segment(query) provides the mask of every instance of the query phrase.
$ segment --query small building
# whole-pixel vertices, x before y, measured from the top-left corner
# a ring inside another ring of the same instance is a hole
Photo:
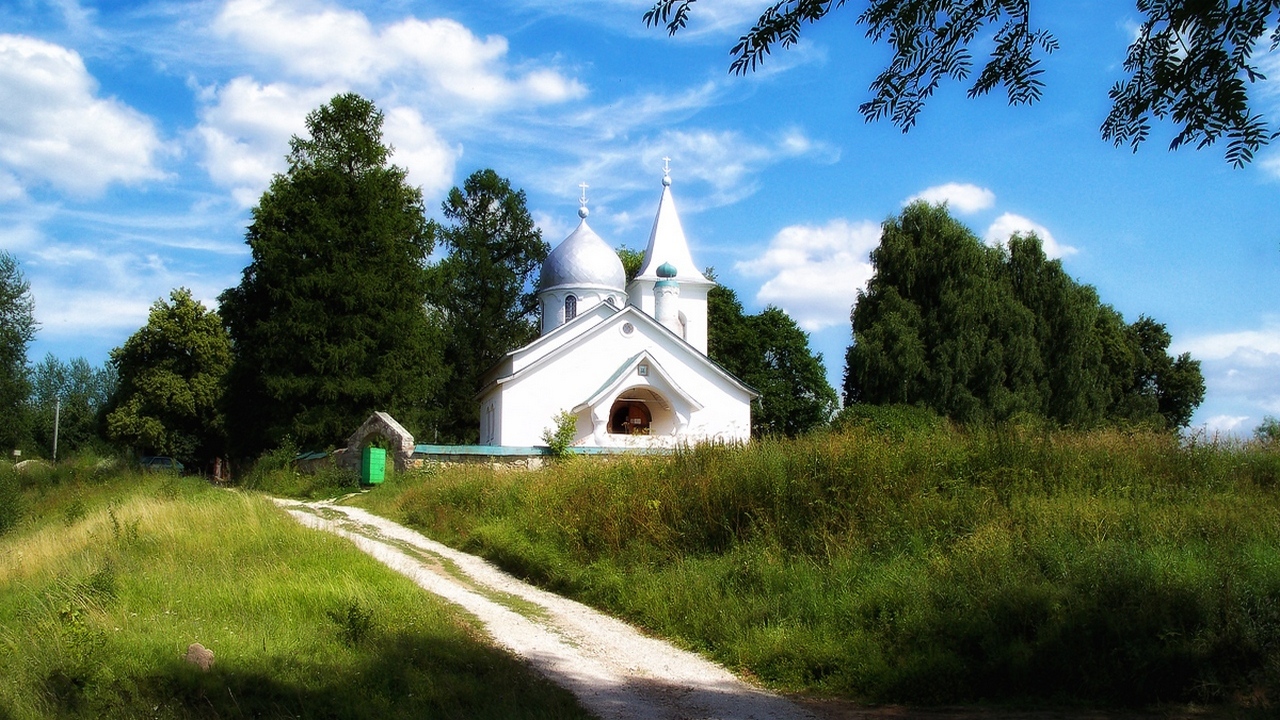
[[[672,198],[670,172],[664,172],[660,202],[639,273],[629,284],[617,252],[588,226],[585,192],[580,204],[578,227],[550,253],[542,268],[537,291],[542,314],[541,337],[509,353],[484,375],[479,395],[481,445],[530,447],[543,444],[544,431],[555,428],[561,412],[570,412],[576,424],[575,447],[665,447],[702,442],[744,442],[749,439],[751,402],[758,394],[708,358],[708,291],[715,285],[695,265]]]

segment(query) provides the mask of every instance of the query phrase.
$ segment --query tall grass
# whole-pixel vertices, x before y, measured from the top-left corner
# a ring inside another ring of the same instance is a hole
[[[200,481],[173,477],[128,475],[81,483],[63,478],[58,485],[23,492],[33,512],[0,541],[0,717],[158,717],[162,718],[299,717],[369,718],[398,717],[586,717],[569,694],[533,676],[514,658],[492,647],[473,623],[341,540],[302,528],[260,496],[211,488]],[[180,659],[195,641],[215,651],[215,666],[205,673]]]
[[[1190,441],[1167,435],[1123,432],[1055,433],[1016,429],[964,432],[941,426],[884,432],[858,426],[792,441],[766,440],[744,448],[702,446],[667,457],[638,457],[602,462],[583,459],[529,474],[463,467],[358,500],[558,590],[566,591],[709,654],[778,688],[847,696],[870,701],[1064,703],[1116,706],[1198,702],[1268,707],[1280,690],[1280,454],[1275,447]]]

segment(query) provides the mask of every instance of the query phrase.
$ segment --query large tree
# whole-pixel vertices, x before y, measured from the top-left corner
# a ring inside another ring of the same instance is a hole
[[[1280,43],[1280,0],[1136,0],[1142,21],[1123,66],[1128,76],[1110,88],[1112,107],[1101,128],[1103,138],[1118,145],[1129,143],[1135,150],[1149,136],[1153,120],[1174,122],[1178,129],[1169,147],[1192,143],[1201,148],[1227,138],[1226,159],[1238,166],[1250,161],[1256,151],[1278,135],[1263,115],[1254,108],[1248,95],[1252,85],[1265,78],[1252,54],[1268,46],[1274,51]],[[894,53],[890,62],[871,83],[872,98],[859,107],[866,120],[889,118],[906,132],[926,102],[944,79],[967,81],[974,70],[973,47],[991,45],[990,56],[968,89],[971,98],[1003,86],[1011,104],[1033,103],[1042,95],[1040,59],[1058,49],[1056,38],[1031,23],[1032,0],[867,0],[856,20],[873,42],[886,40]],[[731,72],[744,73],[756,69],[775,46],[789,47],[799,41],[803,28],[846,6],[845,0],[774,0],[732,49]],[[672,35],[686,26],[696,0],[657,0],[643,18],[648,25],[664,25]]]
[[[734,291],[722,286],[714,286],[708,294],[708,356],[761,394],[752,407],[752,433],[757,436],[770,435],[795,436],[827,423],[837,408],[837,397],[827,380],[821,354],[811,353],[807,334],[782,310],[771,306],[756,315],[746,315]]]
[[[860,291],[852,315],[854,342],[847,352],[844,387],[845,403],[918,404],[965,423],[1002,421],[1022,413],[1045,417],[1063,425],[1085,426],[1122,421],[1183,428],[1203,398],[1204,386],[1198,363],[1185,354],[1173,359],[1167,354],[1170,338],[1163,325],[1145,317],[1128,326],[1117,311],[1101,303],[1093,288],[1079,284],[1065,274],[1059,262],[1047,259],[1037,238],[1015,236],[1005,248],[989,248],[942,207],[917,202],[884,224],[881,243],[871,257],[875,271],[865,291]]]
[[[287,172],[275,176],[253,213],[245,239],[253,256],[239,285],[221,294],[221,314],[233,341],[235,358],[228,380],[227,412],[234,453],[246,457],[279,445],[289,436],[302,447],[323,447],[339,443],[372,412],[384,409],[420,435],[431,423],[432,401],[440,385],[439,331],[425,309],[426,291],[425,261],[434,244],[425,216],[421,191],[407,182],[407,171],[388,163],[392,151],[382,140],[383,115],[371,102],[355,94],[342,94],[306,116],[307,136],[291,138]]]
[[[157,300],[150,311],[147,323],[111,353],[110,361],[117,377],[117,388],[107,407],[106,426],[108,436],[143,454],[168,455],[188,463],[203,464],[224,452],[225,425],[219,407],[223,391],[223,380],[231,361],[231,343],[218,315],[193,298],[188,288],[178,288],[170,293],[169,301]]]
[[[56,423],[59,456],[91,448],[100,442],[100,417],[116,391],[117,375],[115,367],[109,363],[95,369],[82,356],[65,363],[50,353],[31,371],[31,436],[36,447],[45,453],[51,452]]]
[[[448,250],[448,255],[430,269],[430,305],[439,312],[447,330],[445,359],[450,371],[442,403],[447,412],[439,427],[442,439],[458,442],[475,441],[479,427],[478,405],[475,399],[480,376],[507,352],[537,337],[537,301],[533,286],[537,272],[550,251],[527,209],[524,191],[512,189],[508,181],[489,169],[474,172],[462,185],[451,190],[442,206],[447,225],[433,224],[436,236]]]
[[[32,341],[37,326],[34,317],[34,304],[29,291],[29,286],[22,273],[15,258],[7,252],[0,251],[0,417],[5,418],[0,424],[0,450],[6,451],[17,447],[26,438],[27,422],[26,406],[28,393],[27,345]]]

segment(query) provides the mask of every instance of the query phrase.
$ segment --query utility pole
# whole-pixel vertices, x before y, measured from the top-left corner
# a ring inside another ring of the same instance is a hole
[[[53,436],[53,461],[56,465],[57,459],[58,437],[58,433],[60,421],[60,397],[55,397],[55,424]]]

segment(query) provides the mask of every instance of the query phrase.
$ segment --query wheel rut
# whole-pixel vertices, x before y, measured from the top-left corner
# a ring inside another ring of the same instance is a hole
[[[336,505],[329,501],[307,503],[277,499],[277,503],[300,523],[344,537],[376,559],[474,616],[496,643],[516,654],[546,677],[574,693],[583,706],[605,720],[814,720],[814,715],[786,699],[749,684],[713,662],[642,633],[626,623],[584,605],[522,582],[482,559],[445,546],[403,526],[359,508]]]

